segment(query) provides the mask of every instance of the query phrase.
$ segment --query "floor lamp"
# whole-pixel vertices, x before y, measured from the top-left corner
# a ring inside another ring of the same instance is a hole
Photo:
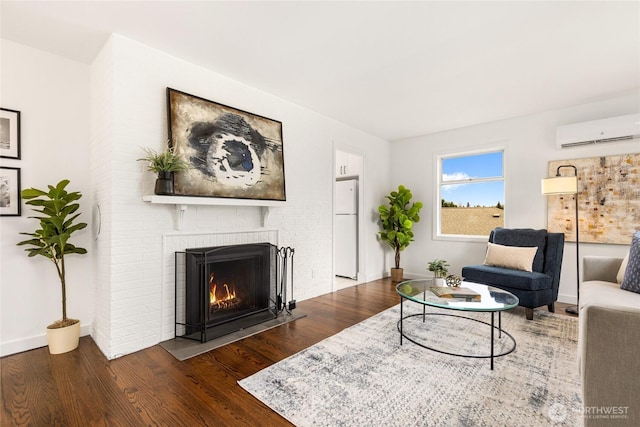
[[[573,165],[561,165],[557,167],[556,176],[542,179],[542,195],[550,195],[575,194],[575,227],[576,249],[576,270],[577,292],[577,305],[567,307],[565,311],[572,314],[578,315],[580,286],[579,255],[579,235],[578,212],[578,183],[577,168]],[[563,168],[572,168],[574,172],[574,176],[561,176],[560,171]]]

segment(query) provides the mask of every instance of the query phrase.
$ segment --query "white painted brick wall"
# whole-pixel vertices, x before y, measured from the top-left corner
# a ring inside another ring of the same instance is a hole
[[[92,325],[92,337],[98,346],[108,358],[112,358],[111,347],[111,300],[112,296],[111,287],[111,246],[109,241],[112,227],[111,190],[110,182],[113,174],[111,165],[113,148],[113,124],[112,115],[114,90],[112,77],[113,59],[110,41],[94,61],[91,67],[91,149],[92,178],[91,182],[94,204],[94,220],[92,224],[92,229],[95,239],[90,254],[94,259],[95,270],[94,275],[95,301],[91,302],[95,305],[94,317]]]

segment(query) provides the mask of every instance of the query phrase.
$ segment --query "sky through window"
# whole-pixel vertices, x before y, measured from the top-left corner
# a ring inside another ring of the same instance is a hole
[[[442,159],[442,178],[441,197],[448,202],[453,202],[459,206],[494,206],[498,203],[504,206],[503,156],[503,151],[447,158]],[[472,179],[500,178],[498,181],[471,182]]]

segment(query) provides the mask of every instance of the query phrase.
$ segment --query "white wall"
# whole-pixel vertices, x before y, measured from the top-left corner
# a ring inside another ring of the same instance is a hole
[[[165,90],[167,86],[207,99],[281,121],[283,130],[287,201],[286,207],[273,208],[265,226],[279,231],[279,245],[295,247],[294,275],[296,300],[302,300],[329,292],[332,286],[332,224],[333,140],[345,140],[368,153],[366,167],[371,180],[365,195],[365,206],[372,211],[382,201],[389,174],[388,143],[273,96],[126,38],[115,35],[107,43],[91,67],[92,108],[95,114],[92,121],[93,160],[103,169],[94,174],[94,195],[102,210],[102,232],[97,241],[95,251],[100,257],[97,281],[96,317],[94,338],[107,357],[112,358],[138,350],[169,338],[160,326],[163,312],[173,311],[173,302],[162,298],[161,271],[163,267],[162,240],[167,233],[174,233],[174,207],[143,203],[142,196],[153,192],[154,176],[136,159],[142,156],[141,147],[161,148],[166,144],[167,130]],[[255,207],[232,207],[190,206],[185,215],[183,233],[249,230],[260,228],[260,209]],[[377,223],[372,216],[364,232],[371,250],[365,268],[368,279],[381,277],[382,248],[376,241]]]
[[[506,227],[547,228],[546,198],[540,192],[540,179],[547,177],[548,162],[552,160],[570,159],[639,152],[640,148],[638,141],[559,150],[555,147],[555,126],[638,112],[640,108],[640,99],[637,92],[575,107],[496,122],[430,135],[392,142],[392,181],[405,184],[412,190],[415,200],[426,202],[421,216],[422,220],[415,226],[416,240],[402,253],[402,265],[409,274],[429,275],[426,269],[427,262],[436,258],[448,260],[452,266],[451,273],[459,275],[463,266],[483,262],[486,242],[458,242],[434,239],[434,224],[436,196],[436,156],[492,147],[504,147],[505,151]],[[576,303],[576,260],[575,243],[566,243],[558,301]],[[580,243],[580,256],[591,255],[623,256],[629,248],[621,245],[588,244]]]
[[[89,66],[2,39],[1,60],[1,107],[21,111],[21,160],[1,159],[1,165],[21,168],[22,188],[34,187],[42,188],[66,178],[71,181],[68,189],[82,192],[80,221],[91,223],[89,102]],[[36,220],[26,218],[34,214],[23,204],[21,217],[0,217],[0,356],[46,345],[45,327],[61,317],[60,286],[54,265],[44,257],[28,258],[23,247],[17,247],[15,243],[26,238],[17,233],[34,231],[38,224]],[[89,332],[93,316],[92,256],[71,255],[67,259],[67,309],[69,317],[80,319],[83,335]],[[90,229],[79,231],[74,243],[87,249],[91,247]]]

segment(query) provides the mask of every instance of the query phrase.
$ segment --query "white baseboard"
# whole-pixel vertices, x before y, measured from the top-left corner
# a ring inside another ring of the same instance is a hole
[[[0,343],[0,357],[2,357],[30,350],[42,347],[47,346],[46,332],[38,335],[6,342]],[[90,335],[91,331],[91,323],[81,325],[81,331],[80,335],[83,336]]]
[[[422,274],[414,273],[406,271],[403,274],[403,278],[406,279],[427,279],[431,277],[433,276],[429,276]]]
[[[577,299],[575,295],[559,294],[558,293],[558,297],[557,301],[559,302],[576,305],[577,303]]]

